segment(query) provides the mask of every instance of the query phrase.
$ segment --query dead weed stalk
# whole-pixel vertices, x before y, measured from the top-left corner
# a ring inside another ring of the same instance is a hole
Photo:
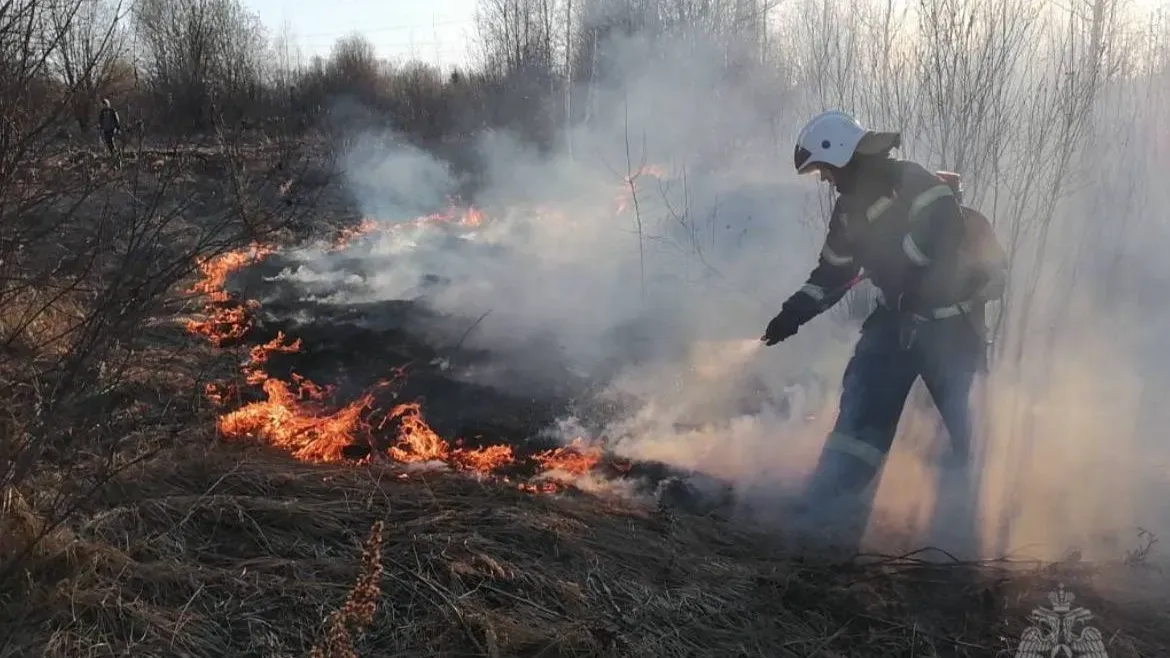
[[[341,607],[330,614],[325,620],[326,634],[311,651],[311,658],[358,658],[353,643],[354,637],[360,634],[372,623],[378,601],[381,597],[383,521],[379,520],[372,525],[369,537],[363,547],[362,564],[357,581]]]

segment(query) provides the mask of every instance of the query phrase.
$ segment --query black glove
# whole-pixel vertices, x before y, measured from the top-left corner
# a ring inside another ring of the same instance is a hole
[[[772,346],[796,334],[799,328],[802,323],[800,317],[794,312],[788,309],[784,309],[777,316],[770,321],[761,340],[767,346]]]
[[[771,346],[788,338],[797,333],[799,327],[817,315],[821,309],[819,302],[807,293],[802,291],[794,294],[785,301],[780,312],[769,324],[761,340],[766,346]]]

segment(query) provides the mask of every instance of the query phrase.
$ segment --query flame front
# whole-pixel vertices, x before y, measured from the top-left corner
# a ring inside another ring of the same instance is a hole
[[[475,449],[456,449],[451,456],[452,462],[457,466],[465,470],[487,473],[495,471],[514,463],[515,457],[511,446],[501,444]]]
[[[325,412],[312,402],[320,396],[321,389],[308,382],[309,386],[297,388],[295,393],[289,384],[280,380],[269,378],[261,385],[268,398],[263,401],[250,403],[219,418],[218,429],[227,438],[262,438],[274,446],[288,451],[296,458],[313,462],[333,462],[342,460],[344,448],[357,442],[369,429],[361,418],[373,401],[369,393],[333,413]]]
[[[287,343],[283,332],[279,332],[272,340],[265,344],[252,347],[249,354],[249,360],[244,364],[243,369],[245,380],[248,384],[255,386],[263,384],[269,377],[263,367],[273,352],[288,353],[295,353],[300,351],[302,343],[300,339]]]
[[[577,437],[568,446],[545,451],[535,455],[534,459],[541,464],[544,469],[551,471],[559,471],[576,476],[584,475],[596,467],[601,460],[603,454],[601,448],[594,446],[586,446],[582,438]]]
[[[280,332],[268,342],[251,347],[240,368],[243,381],[248,387],[258,387],[263,399],[249,402],[218,417],[217,428],[224,438],[235,440],[259,439],[307,462],[334,462],[354,458],[346,450],[353,446],[373,446],[375,437],[393,427],[396,440],[381,455],[401,464],[441,462],[457,470],[490,475],[519,461],[511,446],[500,444],[477,448],[454,447],[426,422],[419,402],[396,404],[375,427],[369,419],[377,413],[373,389],[332,411],[329,403],[333,390],[293,373],[287,381],[273,375],[266,369],[272,354],[301,352],[302,342]],[[218,347],[245,338],[252,327],[252,316],[260,304],[254,300],[236,300],[224,287],[230,274],[275,252],[272,246],[252,245],[245,249],[226,253],[197,264],[202,277],[188,292],[206,297],[205,319],[187,321],[186,329]],[[533,459],[540,469],[576,476],[584,475],[600,463],[602,450],[586,446],[580,438],[569,446],[534,454]],[[460,209],[453,203],[447,210],[421,218],[415,222],[443,222],[465,227],[481,226],[486,219],[477,208]],[[213,383],[205,386],[205,395],[217,408],[240,396],[235,384]],[[357,237],[382,227],[370,219],[343,233],[333,245],[340,249]],[[561,484],[541,481],[516,485],[523,491],[550,492],[562,490]],[[374,390],[402,383],[406,367],[395,368],[390,379],[379,383]],[[378,457],[378,452],[364,449],[362,460]]]
[[[464,227],[478,227],[484,223],[485,217],[481,210],[471,206],[462,207],[454,197],[448,199],[448,207],[444,210],[420,218],[411,223],[423,224],[428,223],[438,223],[452,224]]]
[[[229,295],[225,289],[226,281],[230,274],[273,253],[276,249],[265,245],[254,244],[245,249],[236,251],[229,251],[209,259],[198,261],[197,266],[203,276],[188,292],[206,295],[212,302],[221,303],[229,301]]]
[[[364,218],[355,226],[341,229],[326,250],[334,252],[346,249],[357,239],[372,233],[397,229],[401,227],[440,223],[467,228],[478,228],[486,222],[486,216],[482,211],[472,206],[462,206],[456,198],[448,197],[448,207],[440,211],[406,222],[396,224],[390,223],[381,223],[369,218]],[[212,280],[207,287],[216,290],[216,283]],[[202,290],[196,290],[196,292],[206,292]]]
[[[220,347],[229,342],[241,339],[251,327],[250,312],[258,306],[258,302],[250,301],[235,306],[213,307],[206,309],[207,318],[200,320],[191,319],[186,322],[186,328],[190,333],[205,336],[215,347]]]
[[[332,251],[339,251],[348,247],[357,238],[375,231],[380,228],[379,224],[375,221],[365,217],[357,226],[343,229],[339,233],[338,237],[334,241],[330,249]]]
[[[429,461],[446,461],[450,453],[450,447],[424,420],[421,413],[421,405],[415,402],[398,405],[388,414],[387,419],[398,423],[399,427],[397,444],[389,449],[390,457],[404,463],[413,463]]]

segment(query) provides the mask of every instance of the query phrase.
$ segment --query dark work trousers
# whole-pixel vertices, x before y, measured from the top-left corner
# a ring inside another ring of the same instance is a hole
[[[966,471],[970,455],[972,432],[970,394],[974,378],[983,366],[986,355],[984,337],[970,317],[961,314],[940,320],[916,321],[881,306],[866,319],[852,357],[845,370],[837,420],[804,493],[801,506],[810,521],[820,524],[843,522],[844,541],[859,542],[869,515],[869,500],[863,494],[879,474],[892,445],[905,402],[914,382],[921,376],[942,417],[952,448],[945,464],[948,471]]]
[[[108,150],[111,155],[116,152],[115,135],[115,131],[108,131],[102,130],[102,139]]]

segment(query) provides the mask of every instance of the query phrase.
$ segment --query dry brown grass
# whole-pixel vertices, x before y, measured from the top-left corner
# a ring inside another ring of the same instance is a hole
[[[911,558],[853,566],[826,555],[801,554],[782,539],[712,518],[670,515],[620,498],[536,495],[460,476],[405,472],[391,466],[313,466],[262,449],[221,444],[213,434],[215,411],[199,395],[201,382],[238,371],[235,355],[181,339],[181,330],[160,327],[123,377],[105,429],[126,457],[158,450],[86,499],[61,528],[52,528],[0,594],[0,656],[283,656],[316,654],[323,656],[988,656],[1011,646],[1026,622],[1026,615],[1057,579],[1079,579],[1010,565],[925,565]],[[20,493],[3,495],[0,569],[28,537],[42,534],[44,498],[84,477],[84,469],[44,471]],[[1076,589],[1113,637],[1112,656],[1163,656],[1170,637],[1157,615],[1096,600],[1078,583]]]
[[[518,656],[989,656],[1011,644],[1055,578],[1070,576],[996,565],[926,565],[907,559],[863,566],[796,554],[775,539],[708,518],[671,517],[621,501],[581,496],[551,497],[447,475],[406,474],[388,467],[311,466],[251,448],[176,447],[124,473],[28,563],[18,591],[6,590],[3,634],[10,637],[7,655],[266,656],[305,655],[317,644],[323,656],[439,655]],[[1153,615],[1140,616],[1082,593],[1106,630],[1115,631],[1113,656],[1154,656],[1158,639],[1170,640]]]
[[[76,333],[85,320],[85,303],[80,292],[73,291],[53,292],[67,288],[67,283],[59,286],[41,286],[18,291],[5,298],[0,315],[0,341],[7,341],[12,337],[18,337],[19,343],[39,356],[59,356],[69,349]]]
[[[1059,578],[1072,583],[1110,639],[1110,656],[1164,656],[1170,653],[1170,620],[1146,601],[1122,606],[1092,595],[1092,564],[1056,571],[1001,564],[925,564],[913,556],[859,564],[798,551],[784,539],[714,518],[676,515],[613,497],[530,494],[509,486],[445,474],[409,473],[392,466],[309,465],[266,450],[221,444],[214,435],[214,412],[202,397],[202,383],[239,372],[233,356],[185,339],[178,327],[159,326],[143,335],[118,383],[103,398],[102,424],[76,428],[67,444],[45,452],[46,463],[29,479],[0,492],[0,658],[11,656],[432,656],[874,656],[994,656],[1013,648],[1030,610]],[[72,500],[58,526],[50,523],[58,494]],[[97,473],[112,470],[118,475],[102,487]]]

